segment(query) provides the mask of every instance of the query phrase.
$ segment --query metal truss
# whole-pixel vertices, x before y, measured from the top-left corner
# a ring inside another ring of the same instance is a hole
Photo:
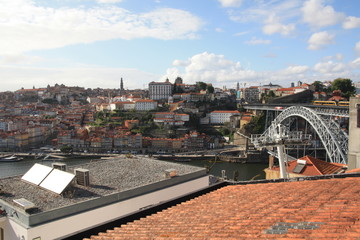
[[[279,114],[274,120],[267,130],[263,133],[259,139],[267,139],[272,137],[277,126],[282,123],[286,120],[294,116],[298,116],[306,120],[313,128],[317,133],[319,137],[322,142],[327,154],[329,158],[332,163],[338,163],[347,164],[348,140],[348,135],[342,130],[341,130],[340,126],[329,117],[324,118],[317,114],[317,112],[309,108],[298,106],[293,106],[286,109]],[[255,144],[256,141],[254,137]]]
[[[317,107],[315,108],[311,108],[319,115],[333,116],[344,117],[349,117],[349,109],[337,109],[331,108]]]

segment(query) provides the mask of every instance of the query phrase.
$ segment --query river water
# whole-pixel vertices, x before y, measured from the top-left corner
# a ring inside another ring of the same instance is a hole
[[[267,164],[244,164],[240,163],[218,162],[212,162],[205,160],[196,160],[189,162],[182,162],[179,164],[188,164],[190,165],[208,168],[210,169],[209,174],[221,177],[222,175],[222,170],[225,170],[225,174],[228,179],[233,179],[236,170],[238,174],[238,180],[249,180],[253,178],[258,179],[264,179],[265,175],[263,171],[267,166]],[[52,161],[45,161],[30,159],[25,159],[18,162],[0,162],[0,178],[23,175],[27,171],[36,163],[51,166]],[[84,158],[80,159],[66,159],[60,162],[66,163],[69,167],[70,166],[80,165],[97,159],[91,158]]]

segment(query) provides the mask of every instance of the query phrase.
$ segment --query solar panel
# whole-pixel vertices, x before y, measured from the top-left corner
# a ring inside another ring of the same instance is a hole
[[[36,163],[25,173],[21,179],[28,182],[38,185],[46,178],[52,170],[52,168],[47,166]]]
[[[61,194],[71,182],[74,179],[75,175],[71,173],[65,172],[57,169],[53,169],[49,175],[43,180],[39,186],[56,193]]]

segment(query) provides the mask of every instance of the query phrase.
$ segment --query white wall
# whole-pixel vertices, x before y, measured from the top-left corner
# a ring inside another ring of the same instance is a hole
[[[205,176],[194,180],[163,189],[157,191],[133,198],[117,203],[62,219],[38,226],[33,228],[27,229],[23,227],[11,220],[7,220],[4,226],[0,223],[0,227],[4,228],[5,239],[14,240],[18,239],[25,240],[31,240],[37,237],[41,237],[41,240],[47,240],[60,239],[92,228],[117,219],[123,216],[139,210],[141,208],[152,205],[175,198],[208,186],[209,184],[209,177]]]

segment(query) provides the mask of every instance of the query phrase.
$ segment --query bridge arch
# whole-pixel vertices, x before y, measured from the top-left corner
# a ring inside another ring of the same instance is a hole
[[[348,141],[348,137],[347,133],[342,130],[339,125],[330,118],[321,117],[312,109],[300,106],[293,106],[287,108],[283,111],[274,119],[269,127],[262,135],[267,135],[271,134],[271,130],[291,117],[296,116],[300,117],[304,119],[311,125],[318,135],[322,143],[331,162],[338,163],[347,164]]]

